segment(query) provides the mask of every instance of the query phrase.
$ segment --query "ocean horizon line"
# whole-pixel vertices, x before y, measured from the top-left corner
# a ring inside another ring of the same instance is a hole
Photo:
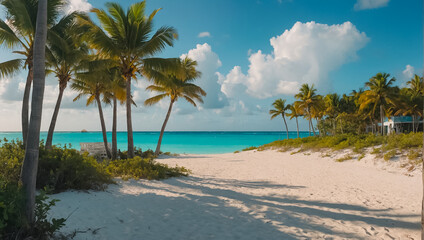
[[[270,133],[281,133],[285,135],[286,131],[277,131],[257,130],[259,131],[253,130],[246,131],[228,130],[214,130],[210,131],[204,130],[198,130],[200,131],[194,130],[187,131],[181,130],[177,130],[173,131],[166,131],[164,132],[173,133],[179,133],[177,132],[186,133],[250,133],[248,132],[255,133],[259,132]],[[63,131],[55,131],[54,133],[93,133],[102,132],[101,130],[96,130],[92,131],[90,130],[86,130],[86,132],[84,132],[81,130],[77,131],[76,129],[75,131],[69,130],[65,130]],[[132,131],[135,133],[160,133],[160,131]],[[2,133],[22,133],[22,131],[0,131]],[[299,133],[306,133],[310,132],[308,131],[302,130],[304,131],[299,131]],[[293,131],[287,131],[290,133],[297,133],[296,129]],[[124,133],[128,131],[126,131],[117,131],[117,133]],[[45,133],[49,132],[47,131],[41,131],[39,132]],[[107,133],[111,133],[113,131],[106,131]]]

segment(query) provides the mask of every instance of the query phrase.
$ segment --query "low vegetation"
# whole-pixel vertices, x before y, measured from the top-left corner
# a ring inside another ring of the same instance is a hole
[[[47,239],[64,225],[66,219],[51,219],[47,218],[48,213],[58,200],[48,200],[46,192],[57,193],[71,189],[76,190],[104,190],[108,184],[114,183],[113,178],[118,177],[125,179],[154,179],[156,180],[187,175],[191,172],[183,167],[172,167],[155,162],[153,158],[154,152],[150,150],[143,152],[138,148],[135,152],[138,156],[126,160],[126,152],[121,153],[122,159],[110,161],[110,160],[99,161],[95,157],[67,147],[52,146],[52,150],[46,150],[43,141],[40,145],[39,168],[37,175],[37,188],[42,192],[37,196],[35,209],[36,221],[30,226],[27,222],[23,212],[24,202],[24,196],[22,187],[19,181],[20,172],[25,152],[23,141],[15,140],[9,141],[5,139],[0,141],[0,239],[24,239],[29,236],[39,239]]]
[[[281,140],[266,144],[257,149],[276,149],[280,151],[287,151],[295,149],[300,149],[294,153],[311,150],[316,151],[324,149],[335,150],[351,149],[353,153],[359,154],[360,158],[359,160],[363,158],[367,149],[370,153],[383,158],[386,160],[390,160],[397,155],[403,155],[407,156],[409,160],[413,160],[417,163],[421,162],[421,150],[423,143],[423,135],[422,131],[417,133],[399,134],[395,134],[383,136],[372,134],[363,134],[359,135],[353,134],[340,134],[333,136],[324,136],[322,137],[314,136],[303,138]]]

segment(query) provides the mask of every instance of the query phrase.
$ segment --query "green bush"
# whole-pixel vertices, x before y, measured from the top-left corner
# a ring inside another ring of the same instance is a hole
[[[124,159],[111,161],[107,166],[107,170],[112,176],[117,177],[122,177],[123,179],[127,179],[131,178],[136,179],[164,179],[172,177],[187,176],[190,172],[189,170],[183,167],[169,167],[168,165],[164,164],[157,163],[151,159],[143,159],[140,157],[136,157],[132,159]]]
[[[147,150],[143,152],[141,148],[135,147],[134,150],[134,155],[143,158],[150,158],[152,159],[156,157],[154,151],[150,149]],[[122,153],[119,149],[119,158],[122,159],[127,159],[127,151],[122,151]]]
[[[258,148],[254,146],[250,146],[252,147],[249,147],[241,150],[244,151],[248,151],[255,150]]]
[[[65,220],[64,218],[56,219],[57,218],[48,219],[48,213],[58,200],[49,200],[44,191],[43,191],[36,197],[35,210],[35,220],[32,226],[28,225],[23,211],[25,202],[23,189],[19,186],[17,182],[7,182],[3,180],[0,180],[0,239],[26,239],[30,237],[33,239],[48,239],[53,236],[54,233],[64,226]]]
[[[391,150],[384,154],[384,160],[388,161],[394,157],[396,155],[397,151],[394,149],[392,150]]]
[[[77,150],[57,147],[53,145],[53,149],[48,151],[43,148],[45,147],[40,147],[40,158],[39,167],[37,175],[37,188],[42,188],[47,187],[57,192],[63,191],[68,189],[85,190],[103,190],[107,184],[113,183],[111,176],[107,172],[104,164],[98,163],[96,159],[86,153],[81,154]]]
[[[18,185],[17,182],[7,182],[2,178],[0,181],[0,239],[13,239],[18,232],[25,226],[25,219],[23,214],[24,204],[24,194],[22,190]]]
[[[106,167],[102,164],[98,163],[94,157],[88,156],[88,154],[80,154],[76,149],[68,149],[66,146],[62,147],[53,146],[53,149],[49,151],[45,150],[43,141],[40,144],[39,165],[37,175],[37,188],[40,189],[48,188],[55,192],[65,191],[69,189],[84,190],[92,189],[95,190],[101,190],[108,184],[113,183],[112,178],[106,171]],[[0,174],[6,182],[18,182],[20,174],[20,170],[24,159],[25,151],[22,141],[10,141],[4,140],[0,149]]]

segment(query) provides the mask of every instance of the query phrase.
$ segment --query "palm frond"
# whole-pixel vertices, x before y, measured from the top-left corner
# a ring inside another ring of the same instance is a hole
[[[145,99],[144,105],[149,106],[153,105],[157,103],[169,95],[167,94],[161,94],[150,98],[146,100]]]
[[[10,76],[16,73],[20,70],[21,70],[25,62],[25,60],[23,59],[13,59],[15,60],[11,60],[1,63],[0,64],[0,75],[1,77],[5,77]]]

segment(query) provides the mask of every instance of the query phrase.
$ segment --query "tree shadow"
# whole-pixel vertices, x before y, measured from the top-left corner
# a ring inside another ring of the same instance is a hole
[[[110,185],[110,192],[81,193],[81,200],[71,199],[78,205],[78,210],[68,220],[71,226],[80,226],[79,228],[101,229],[94,235],[87,233],[79,233],[79,239],[219,239],[311,239],[317,236],[321,239],[337,237],[341,238],[368,239],[371,235],[360,231],[364,225],[385,228],[395,227],[410,230],[420,230],[420,224],[404,220],[409,218],[419,216],[412,214],[398,215],[390,213],[390,209],[374,209],[358,205],[309,200],[299,197],[284,194],[293,190],[308,190],[303,186],[279,184],[268,181],[245,181],[230,179],[220,179],[190,176],[190,177],[168,179],[163,181],[122,181],[117,185]],[[359,226],[352,230],[351,225],[340,228],[331,223],[342,224],[345,222],[351,222]],[[261,193],[262,189],[272,189],[275,194]],[[96,211],[96,217],[87,224],[88,218],[93,215],[92,211]],[[95,208],[100,204],[110,207],[105,212],[105,208]],[[325,224],[325,220],[331,224]],[[61,202],[56,205],[60,206]]]

